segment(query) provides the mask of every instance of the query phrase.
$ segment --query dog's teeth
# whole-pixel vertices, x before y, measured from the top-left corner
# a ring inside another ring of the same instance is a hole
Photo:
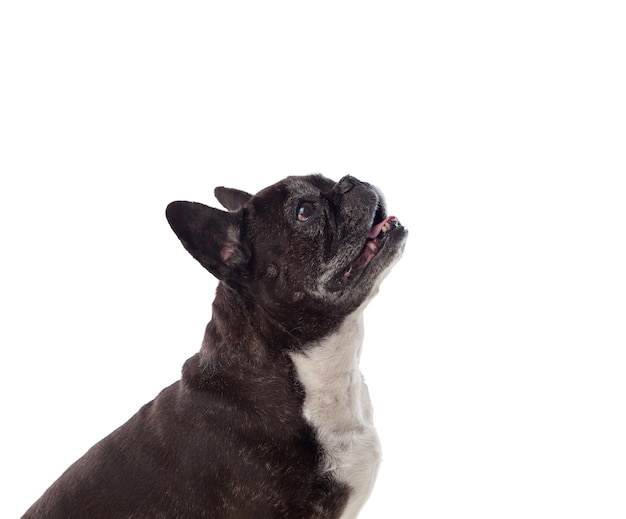
[[[396,217],[391,216],[386,222],[385,222],[381,229],[382,233],[386,233],[392,229],[393,228],[395,228],[399,226],[399,222]]]

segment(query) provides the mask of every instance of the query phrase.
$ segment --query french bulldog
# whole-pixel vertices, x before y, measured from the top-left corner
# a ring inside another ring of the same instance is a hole
[[[181,380],[171,385],[66,470],[25,514],[23,519],[197,519],[347,519],[356,517],[372,490],[381,457],[369,395],[358,366],[363,338],[363,310],[403,251],[408,233],[395,217],[388,215],[380,190],[349,175],[336,182],[319,175],[288,177],[253,196],[243,191],[218,186],[214,195],[227,211],[192,202],[176,201],[167,206],[166,217],[172,229],[189,253],[219,280],[210,320],[199,352],[184,363]]]

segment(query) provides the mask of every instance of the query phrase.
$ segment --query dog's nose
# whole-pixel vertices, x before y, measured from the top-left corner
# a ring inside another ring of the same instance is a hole
[[[357,185],[364,184],[354,177],[348,175],[340,179],[336,187],[337,192],[342,195],[348,192]]]

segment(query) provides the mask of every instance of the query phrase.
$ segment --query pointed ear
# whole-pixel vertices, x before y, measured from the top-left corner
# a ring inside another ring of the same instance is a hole
[[[217,278],[221,280],[234,279],[241,276],[248,260],[240,239],[241,212],[227,212],[193,202],[177,201],[169,204],[166,210],[166,217],[171,227],[189,253]]]
[[[252,196],[252,195],[244,191],[231,188],[222,187],[218,187],[214,189],[214,194],[217,199],[224,207],[230,211],[236,211],[248,202]]]

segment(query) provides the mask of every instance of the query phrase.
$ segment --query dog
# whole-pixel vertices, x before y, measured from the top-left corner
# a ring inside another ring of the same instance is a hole
[[[381,457],[368,391],[358,367],[363,338],[363,310],[377,292],[381,282],[401,256],[409,233],[396,217],[387,214],[382,193],[371,185],[349,175],[336,182],[317,174],[289,177],[253,195],[241,190],[217,187],[214,195],[227,211],[194,202],[174,201],[166,208],[167,221],[188,252],[219,280],[209,322],[199,352],[184,363],[181,380],[168,387],[126,422],[73,463],[24,515],[22,519],[154,519],[158,518],[265,519],[347,519],[356,517],[372,491]]]

